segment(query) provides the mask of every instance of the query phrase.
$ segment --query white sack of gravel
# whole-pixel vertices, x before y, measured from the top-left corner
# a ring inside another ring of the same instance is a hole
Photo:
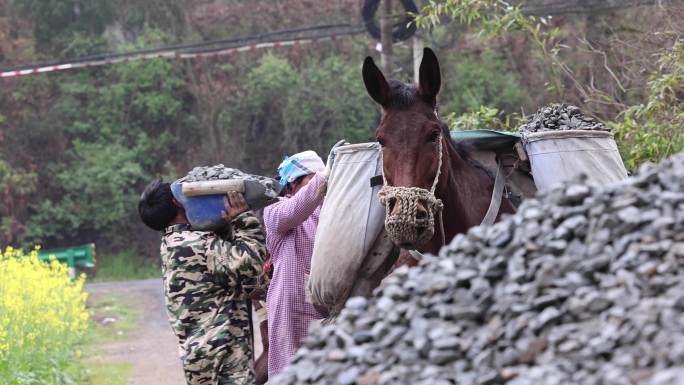
[[[538,190],[546,190],[555,184],[574,180],[581,174],[586,175],[588,183],[604,185],[620,181],[628,176],[612,133],[605,131],[571,130],[565,131],[545,131],[527,134],[523,134],[523,141],[532,169],[532,174]]]
[[[377,198],[377,193],[381,186],[371,187],[371,178],[382,173],[381,149],[378,143],[363,143],[343,146],[335,149],[336,154],[318,224],[312,258],[310,275],[307,287],[313,303],[331,307],[346,299],[358,275],[358,270],[371,251],[377,254],[372,257],[384,260],[391,249],[386,247],[378,251],[374,246],[384,227],[385,210]]]

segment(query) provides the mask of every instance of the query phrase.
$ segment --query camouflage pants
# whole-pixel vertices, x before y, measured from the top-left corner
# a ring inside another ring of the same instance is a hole
[[[185,357],[183,364],[186,378],[188,385],[253,385],[255,382],[255,376],[252,357],[251,344],[247,338],[240,338],[231,341],[218,352],[214,349],[195,349],[201,351],[193,351]],[[216,353],[214,355],[206,353]]]

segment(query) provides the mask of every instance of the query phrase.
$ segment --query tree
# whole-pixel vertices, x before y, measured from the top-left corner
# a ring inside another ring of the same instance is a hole
[[[424,28],[442,23],[444,15],[450,17],[451,22],[466,25],[479,35],[500,39],[515,33],[522,33],[537,50],[550,93],[558,101],[574,100],[588,113],[596,113],[614,128],[623,158],[628,168],[633,169],[645,161],[658,161],[684,149],[684,135],[682,131],[684,112],[683,67],[684,27],[681,22],[684,6],[680,4],[672,4],[621,10],[603,14],[593,10],[589,16],[582,18],[585,27],[575,20],[571,28],[561,29],[557,21],[554,25],[549,18],[525,15],[520,6],[511,6],[499,0],[430,0],[417,18],[418,25]],[[567,30],[584,31],[572,34]],[[566,25],[573,22],[565,20]],[[634,26],[645,26],[649,29]]]
[[[20,15],[32,21],[33,31],[37,52],[45,53],[49,57],[62,54],[64,50],[75,33],[82,33],[92,36],[100,36],[105,28],[113,19],[115,15],[114,2],[107,0],[10,0],[10,5],[19,11]]]
[[[443,101],[439,109],[445,112],[460,114],[478,110],[482,106],[490,106],[496,109],[510,113],[519,111],[521,107],[529,105],[529,98],[515,71],[511,66],[509,57],[504,53],[496,52],[488,48],[479,53],[465,54],[452,53],[445,58],[450,65],[444,67],[444,89],[439,98]]]
[[[220,116],[219,124],[222,128],[216,136],[224,149],[222,162],[229,164],[238,164],[250,172],[272,175],[284,155],[311,148],[324,156],[335,141],[343,138],[359,142],[368,141],[371,137],[377,115],[374,105],[368,100],[356,62],[349,63],[338,57],[306,61],[298,69],[286,58],[267,53],[259,59],[259,64],[243,75],[245,80],[226,102],[227,106]]]
[[[192,99],[184,88],[185,82],[179,63],[159,59],[129,63],[104,69],[97,69],[72,76],[66,75],[59,81],[59,98],[46,113],[53,119],[38,122],[39,127],[50,127],[65,143],[65,148],[57,160],[42,160],[41,184],[44,189],[40,200],[34,200],[30,207],[29,230],[24,238],[28,242],[73,243],[103,239],[112,244],[125,244],[135,231],[131,229],[131,223],[138,223],[134,209],[140,188],[151,179],[164,171],[170,159],[181,158],[192,148],[192,125],[187,124],[186,113],[192,110]]]
[[[331,57],[323,60],[310,60],[300,71],[301,75],[289,98],[284,117],[284,135],[288,139],[287,146],[289,151],[299,151],[306,148],[316,149],[320,154],[325,154],[334,143],[343,138],[353,143],[372,141],[377,115],[375,104],[368,98],[356,63],[347,63],[339,57]]]
[[[37,177],[35,173],[11,167],[7,162],[0,158],[0,244],[7,245],[13,243],[26,229],[24,222],[25,218],[26,205],[29,195],[35,192]]]

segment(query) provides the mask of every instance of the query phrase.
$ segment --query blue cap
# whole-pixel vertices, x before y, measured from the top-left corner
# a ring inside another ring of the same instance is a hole
[[[278,167],[278,174],[280,177],[279,184],[284,185],[292,182],[298,178],[304,176],[323,170],[325,166],[321,158],[313,151],[305,151],[286,158]]]

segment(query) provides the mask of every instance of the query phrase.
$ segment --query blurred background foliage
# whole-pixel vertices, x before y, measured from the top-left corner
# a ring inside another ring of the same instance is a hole
[[[220,163],[254,173],[271,175],[284,155],[311,148],[323,155],[340,137],[356,142],[371,140],[380,114],[366,93],[359,73],[364,56],[376,54],[376,42],[364,34],[331,42],[186,61],[159,59],[5,80],[0,82],[0,244],[53,247],[95,242],[101,254],[157,256],[158,236],[140,224],[135,208],[139,192],[148,181],[159,176],[172,180],[195,166]],[[654,161],[684,148],[684,56],[682,48],[684,5],[676,2],[540,18],[529,16],[496,0],[422,0],[419,37],[439,55],[444,76],[439,111],[454,129],[492,128],[514,130],[521,119],[546,103],[571,102],[614,127],[627,165],[632,169],[645,161]],[[40,61],[250,35],[276,30],[329,23],[360,23],[361,1],[265,0],[0,0],[0,67]],[[406,42],[396,45],[392,77],[407,80],[413,76],[411,47]]]

